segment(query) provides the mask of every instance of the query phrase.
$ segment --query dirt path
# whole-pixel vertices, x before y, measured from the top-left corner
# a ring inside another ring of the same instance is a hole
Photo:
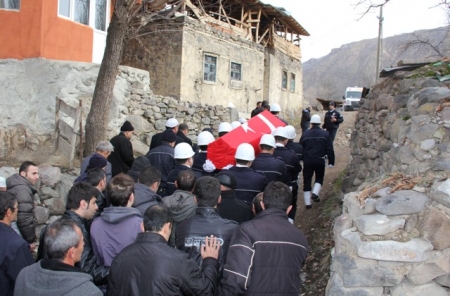
[[[303,183],[299,189],[298,205],[295,222],[296,226],[304,232],[308,240],[310,247],[310,253],[304,268],[304,272],[302,276],[304,282],[303,287],[303,295],[313,295],[315,296],[324,295],[327,282],[329,277],[330,255],[331,249],[334,245],[332,233],[332,219],[340,213],[340,207],[339,200],[335,198],[336,194],[336,190],[334,184],[346,168],[350,158],[350,135],[353,128],[357,112],[340,112],[344,117],[344,121],[340,126],[334,144],[335,156],[336,156],[334,168],[326,168],[324,183],[320,194],[321,202],[317,203],[313,203],[312,209],[306,209],[303,200]],[[301,130],[296,132],[301,136]],[[320,113],[322,120],[324,113]]]

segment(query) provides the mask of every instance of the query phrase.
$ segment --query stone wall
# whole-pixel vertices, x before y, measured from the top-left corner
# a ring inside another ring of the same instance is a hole
[[[5,113],[0,124],[0,162],[12,164],[18,164],[25,160],[32,160],[39,164],[47,163],[64,167],[68,163],[53,153],[55,121],[55,102],[57,97],[75,101],[75,105],[82,100],[83,108],[82,123],[86,122],[99,69],[99,65],[75,62],[56,61],[41,59],[13,60],[0,60],[0,86],[3,90],[0,94],[0,103]],[[132,141],[136,156],[146,153],[153,134],[163,130],[167,119],[173,117],[177,118],[179,122],[187,122],[190,129],[189,136],[195,141],[198,133],[205,127],[211,127],[215,131],[221,121],[231,121],[231,114],[237,113],[235,109],[223,107],[219,105],[212,105],[193,103],[186,101],[181,102],[175,98],[156,95],[150,89],[149,72],[125,66],[121,66],[116,81],[111,108],[105,116],[109,118],[107,139],[114,136],[119,132],[121,124],[126,120],[130,120],[135,127],[136,136]]]
[[[344,197],[343,214],[335,220],[334,231],[335,247],[332,253],[331,277],[327,287],[326,295],[388,295],[392,296],[409,295],[448,295],[450,287],[450,206],[449,151],[450,104],[446,104],[450,96],[448,85],[429,78],[408,78],[416,75],[398,76],[386,79],[374,88],[369,97],[365,99],[357,118],[351,140],[352,144],[351,161],[348,167],[344,188],[348,192]]]

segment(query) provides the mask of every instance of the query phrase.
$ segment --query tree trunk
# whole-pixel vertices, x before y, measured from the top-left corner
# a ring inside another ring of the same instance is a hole
[[[93,152],[96,146],[99,141],[106,140],[107,127],[115,82],[117,76],[125,39],[128,32],[129,24],[131,20],[128,13],[129,7],[125,4],[125,0],[116,0],[115,3],[113,16],[107,34],[106,45],[104,54],[97,79],[90,110],[86,121],[85,132],[86,134],[84,148],[84,157]]]

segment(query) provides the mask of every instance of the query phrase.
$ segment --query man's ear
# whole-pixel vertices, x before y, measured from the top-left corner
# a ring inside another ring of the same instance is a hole
[[[263,201],[261,199],[260,203],[260,207],[261,205],[262,210],[265,210],[265,206]]]
[[[197,203],[197,199],[195,195],[194,196],[194,202]]]
[[[221,195],[220,195],[218,199],[217,205],[218,204],[220,204],[222,200]]]
[[[83,210],[84,210],[86,209],[88,205],[86,201],[84,199],[80,201],[80,205],[79,208]]]
[[[291,205],[287,208],[286,213],[287,214],[289,214],[292,208],[292,205]]]
[[[135,198],[134,193],[131,193],[128,200],[128,205],[131,207],[134,203]]]
[[[144,224],[145,223],[141,222],[140,227],[142,232],[145,232]]]
[[[21,171],[19,174],[21,175],[19,176],[26,177],[26,172],[25,171]]]
[[[174,185],[177,189],[178,187],[177,180],[175,180]]]

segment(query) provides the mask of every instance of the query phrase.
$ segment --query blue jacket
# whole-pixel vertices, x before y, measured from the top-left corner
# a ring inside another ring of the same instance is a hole
[[[302,168],[295,152],[285,147],[281,146],[275,148],[273,155],[280,158],[284,161],[286,168],[287,173],[290,178],[290,181],[296,181],[299,173],[301,172]]]
[[[13,295],[15,283],[19,272],[24,268],[34,263],[34,260],[31,254],[29,244],[21,237],[9,226],[0,222],[0,239],[2,246],[0,249],[0,284],[2,295],[11,296]]]
[[[313,125],[313,127],[307,131],[304,132],[300,140],[304,150],[303,160],[304,164],[313,163],[321,163],[325,164],[324,156],[327,155],[328,159],[328,164],[334,165],[335,160],[335,156],[332,142],[328,132],[322,129],[317,125]]]
[[[235,177],[237,182],[235,193],[237,198],[251,204],[254,198],[258,193],[263,191],[267,184],[267,179],[263,172],[257,171],[249,167],[234,166],[228,169]]]
[[[149,151],[146,156],[149,160],[151,165],[156,167],[160,170],[161,174],[161,183],[160,187],[167,189],[167,181],[169,172],[176,166],[176,162],[174,158],[174,148],[167,143],[168,142],[164,142],[161,145]]]
[[[279,181],[284,183],[290,186],[290,178],[287,174],[286,168],[284,163],[282,159],[273,157],[273,155],[266,153],[260,153],[255,159],[252,164],[251,168],[263,172],[267,179],[267,183],[270,183],[272,181]]]

